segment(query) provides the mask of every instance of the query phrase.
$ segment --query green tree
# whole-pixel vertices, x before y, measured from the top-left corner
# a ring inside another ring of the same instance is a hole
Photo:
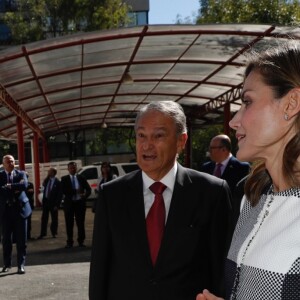
[[[75,0],[77,7],[77,14],[76,12],[77,20],[76,19],[77,25],[84,24],[85,30],[88,31],[100,29],[110,29],[115,28],[122,27],[128,23],[129,21],[127,14],[130,8],[124,3],[120,0]]]
[[[92,155],[107,154],[110,147],[121,148],[125,148],[135,154],[135,134],[133,128],[107,128],[105,129],[100,129],[96,135],[95,139],[89,142],[88,146]]]
[[[4,17],[4,21],[9,27],[12,33],[12,38],[14,42],[21,43],[26,43],[30,41],[39,40],[43,38],[43,28],[45,28],[45,21],[46,21],[44,8],[45,4],[44,0],[39,1],[29,0],[19,0],[17,6],[17,10],[15,11],[5,13]]]
[[[200,16],[198,17],[197,24],[210,23],[220,23],[224,24],[229,23],[268,24],[293,25],[299,24],[300,18],[300,8],[298,0],[224,0],[200,0],[201,9],[200,10]]]
[[[31,0],[18,0],[16,10],[5,13],[3,20],[11,30],[12,34],[12,39],[15,44],[19,44],[31,42],[47,38],[76,32],[116,28],[124,26],[130,21],[128,14],[130,7],[121,0]]]

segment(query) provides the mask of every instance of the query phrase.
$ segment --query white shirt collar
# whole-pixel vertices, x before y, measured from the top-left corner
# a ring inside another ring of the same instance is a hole
[[[223,169],[223,171],[226,167],[229,161],[232,156],[231,152],[228,157],[223,161],[221,162]]]
[[[159,181],[163,183],[163,184],[167,186],[168,190],[169,188],[171,192],[173,192],[176,176],[178,167],[176,162],[169,172]],[[149,189],[149,188],[155,181],[151,178],[143,171],[142,170],[142,175],[144,187],[144,189]]]

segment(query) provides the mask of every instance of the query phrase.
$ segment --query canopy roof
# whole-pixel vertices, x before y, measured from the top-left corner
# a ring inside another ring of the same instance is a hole
[[[9,139],[16,139],[16,115],[23,119],[24,138],[31,138],[34,130],[43,138],[60,133],[85,128],[100,127],[103,122],[109,127],[132,126],[137,112],[141,106],[151,101],[170,100],[179,102],[184,108],[191,126],[201,126],[212,123],[221,116],[225,102],[231,102],[231,113],[239,110],[244,58],[243,53],[251,47],[266,47],[280,39],[291,37],[300,38],[300,29],[262,25],[165,25],[163,26],[147,26],[72,35],[9,48],[0,52],[0,136]],[[133,82],[124,82],[127,72],[131,75]]]

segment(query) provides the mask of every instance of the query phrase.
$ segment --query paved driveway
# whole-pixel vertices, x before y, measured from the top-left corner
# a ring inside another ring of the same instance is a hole
[[[59,210],[59,225],[57,238],[52,238],[51,234],[47,237],[41,240],[30,240],[28,243],[28,253],[25,266],[26,274],[22,275],[17,274],[16,259],[16,251],[15,246],[13,252],[13,267],[9,273],[0,273],[0,300],[12,299],[33,300],[54,300],[58,299],[69,300],[83,300],[88,299],[88,288],[89,266],[94,215],[88,207],[86,218],[86,248],[79,248],[75,243],[73,248],[65,250],[66,238],[63,211]],[[40,232],[41,209],[34,209],[32,217],[32,236],[37,237]],[[0,258],[0,266],[3,266],[2,253],[2,247],[1,245]],[[76,226],[73,233],[77,234]],[[76,242],[76,234],[74,239]]]

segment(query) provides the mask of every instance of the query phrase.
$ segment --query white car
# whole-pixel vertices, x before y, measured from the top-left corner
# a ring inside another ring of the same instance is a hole
[[[86,178],[91,187],[92,191],[90,197],[89,195],[89,199],[93,199],[97,198],[97,195],[98,185],[101,180],[101,163],[94,163],[96,164],[85,166],[83,167],[78,170],[78,174],[79,174]],[[139,165],[135,162],[133,163],[111,163],[111,167],[114,174],[118,176],[118,177],[126,174],[132,171],[139,169]]]

